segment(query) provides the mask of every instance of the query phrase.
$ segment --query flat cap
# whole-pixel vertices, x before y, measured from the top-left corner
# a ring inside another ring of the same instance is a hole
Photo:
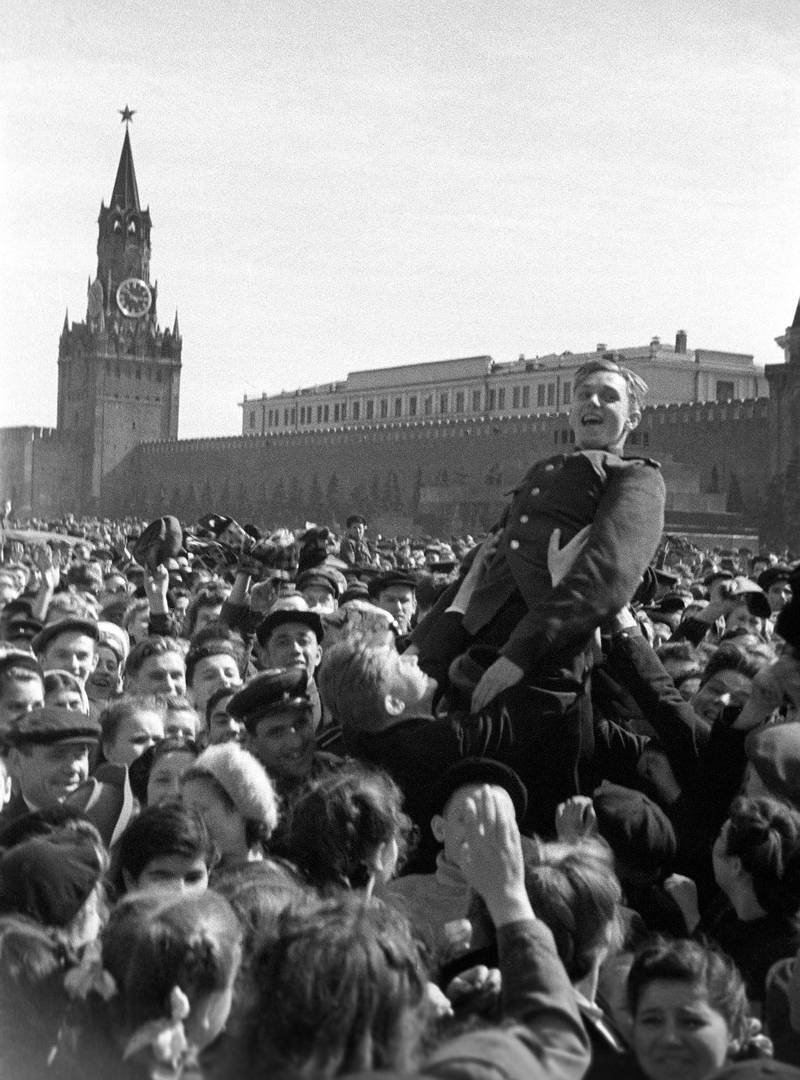
[[[44,674],[38,660],[30,653],[19,650],[11,650],[0,656],[0,674],[14,668],[22,668],[30,671],[42,678]]]
[[[307,692],[308,680],[305,670],[293,668],[278,668],[265,671],[256,676],[232,697],[227,708],[228,714],[245,725],[249,731],[263,718],[275,712],[290,709],[312,709],[312,702]]]
[[[351,514],[346,520],[346,527],[350,527],[355,524],[361,524],[366,526],[367,522],[365,518],[361,515],[357,514]]]
[[[328,589],[334,597],[338,598],[346,590],[347,582],[341,571],[337,568],[323,563],[302,572],[296,579],[296,588],[301,591],[308,587],[318,586]]]
[[[389,570],[372,578],[368,583],[369,594],[372,599],[376,598],[386,589],[401,586],[416,589],[418,582],[416,575],[405,571]]]
[[[83,634],[99,641],[100,634],[98,624],[95,620],[77,616],[69,616],[46,624],[43,628],[32,640],[32,647],[37,655],[45,650],[54,638],[65,632],[73,632]]]
[[[8,742],[15,747],[73,742],[98,742],[101,732],[101,726],[97,720],[82,712],[54,706],[46,706],[27,713],[12,725],[6,736]]]
[[[131,550],[136,562],[152,571],[160,564],[166,564],[168,559],[176,557],[181,548],[183,540],[183,533],[178,519],[172,516],[165,516],[152,521],[136,540]]]
[[[294,606],[288,607],[276,606],[272,608],[264,619],[257,627],[256,634],[259,645],[264,646],[272,633],[278,626],[288,623],[299,623],[308,626],[316,635],[318,642],[321,642],[324,636],[324,628],[320,615],[316,612]]]

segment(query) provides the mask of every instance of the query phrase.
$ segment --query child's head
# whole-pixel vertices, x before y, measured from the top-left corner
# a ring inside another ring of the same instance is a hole
[[[186,676],[188,692],[198,712],[202,714],[211,695],[221,687],[238,687],[242,685],[242,678],[239,668],[239,652],[233,644],[219,641],[191,648],[186,658]]]
[[[101,744],[104,756],[111,763],[129,766],[150,747],[163,739],[165,734],[163,710],[155,698],[128,696],[114,701],[100,714],[100,723],[103,730]]]
[[[208,883],[208,876],[213,857],[213,846],[203,822],[198,814],[174,802],[148,807],[130,823],[122,835],[115,853],[112,878],[119,892],[159,885],[175,894],[204,892]]]
[[[188,696],[174,694],[160,699],[166,709],[165,722],[165,737],[180,739],[187,739],[200,742],[204,733],[200,721],[200,716]]]
[[[524,817],[527,806],[527,792],[519,776],[509,767],[487,758],[466,758],[448,768],[435,786],[432,796],[432,805],[438,809],[431,819],[431,830],[437,842],[443,845],[443,856],[447,862],[458,865],[464,840],[464,828],[469,801],[485,784],[501,790],[513,806],[517,822]]]
[[[46,706],[58,707],[85,713],[89,713],[89,704],[85,689],[81,681],[68,670],[48,670],[44,677],[44,702]]]
[[[342,886],[358,888],[367,886],[371,880],[386,881],[392,877],[407,853],[412,832],[411,822],[402,809],[402,795],[396,784],[383,772],[354,763],[311,785],[293,805],[287,827],[287,845],[293,861],[305,874],[310,883],[319,887]]]
[[[0,730],[10,726],[27,712],[44,705],[43,673],[37,660],[30,654],[11,650],[0,657]]]
[[[134,1034],[152,1021],[181,1019],[189,1046],[199,1051],[213,1041],[222,1030],[230,1010],[233,986],[241,958],[241,927],[227,900],[210,890],[198,895],[168,896],[164,893],[140,894],[123,900],[116,908],[102,937],[104,967],[116,981],[117,993],[110,1003],[111,1025],[117,1042],[124,1046]],[[138,1061],[168,1063],[168,1058],[158,1056],[156,1045],[150,1044],[137,1055]]]

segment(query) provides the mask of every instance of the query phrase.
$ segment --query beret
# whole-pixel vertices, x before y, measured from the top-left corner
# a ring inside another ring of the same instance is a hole
[[[593,792],[592,799],[600,834],[610,845],[616,857],[625,863],[646,873],[658,871],[672,864],[677,851],[677,842],[673,826],[662,809],[642,792],[605,781]]]
[[[796,807],[800,807],[800,723],[782,723],[756,729],[749,733],[745,742],[745,752],[748,760],[769,791],[786,800]]]
[[[243,722],[249,730],[261,719],[277,711],[288,709],[312,709],[312,702],[307,692],[308,680],[305,670],[301,668],[277,668],[265,671],[256,676],[232,697],[227,708],[228,714],[235,719]]]
[[[132,548],[132,554],[136,562],[152,571],[160,564],[166,564],[168,559],[177,557],[183,542],[183,533],[178,519],[172,516],[165,516],[152,521],[136,540]]]
[[[111,649],[121,661],[125,661],[130,651],[130,640],[126,631],[113,622],[101,620],[98,624],[99,638],[99,644],[104,645]]]
[[[15,722],[7,733],[6,738],[11,745],[18,747],[29,745],[48,745],[67,742],[91,742],[99,740],[101,729],[99,722],[90,716],[82,712],[54,706],[46,706],[29,712]]]
[[[38,654],[45,650],[53,639],[64,632],[78,632],[99,641],[99,628],[95,620],[77,616],[68,616],[46,624],[40,632],[33,638],[32,645],[34,652]]]
[[[68,837],[39,836],[18,844],[6,852],[0,860],[0,911],[21,913],[46,926],[66,927],[78,913],[101,878],[102,870],[100,859],[92,842],[75,834]]]
[[[278,626],[288,623],[299,623],[308,626],[316,635],[318,642],[321,642],[324,636],[324,629],[322,621],[318,613],[305,609],[293,607],[273,607],[257,628],[256,635],[259,645],[265,646],[271,634]]]
[[[378,597],[382,591],[393,587],[400,586],[408,587],[415,591],[418,583],[416,575],[407,572],[390,570],[377,575],[368,582],[369,596],[374,599]]]
[[[469,757],[454,763],[439,777],[432,787],[430,806],[437,813],[443,812],[450,798],[462,787],[487,784],[503,788],[510,796],[513,804],[517,821],[522,820],[526,812],[528,799],[526,788],[519,776],[511,767],[487,757]]]
[[[758,577],[757,582],[758,586],[766,593],[776,582],[783,581],[789,582],[792,577],[792,569],[787,565],[781,564],[766,568]]]

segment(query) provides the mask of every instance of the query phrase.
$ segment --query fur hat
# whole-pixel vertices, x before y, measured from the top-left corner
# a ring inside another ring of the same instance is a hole
[[[244,819],[254,821],[263,826],[272,834],[278,823],[278,799],[271,780],[262,765],[250,752],[233,742],[211,746],[203,751],[186,775],[183,780],[204,776],[211,777],[222,787]]]
[[[130,642],[127,632],[113,622],[102,620],[98,622],[99,644],[104,645],[111,649],[123,664],[130,651]]]

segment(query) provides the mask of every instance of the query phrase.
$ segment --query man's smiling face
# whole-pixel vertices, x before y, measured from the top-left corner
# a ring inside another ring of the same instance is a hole
[[[574,388],[573,402],[570,414],[570,425],[575,434],[576,444],[580,449],[588,449],[620,451],[629,432],[635,428],[639,420],[639,413],[631,410],[627,383],[622,375],[607,371],[595,371]]]

